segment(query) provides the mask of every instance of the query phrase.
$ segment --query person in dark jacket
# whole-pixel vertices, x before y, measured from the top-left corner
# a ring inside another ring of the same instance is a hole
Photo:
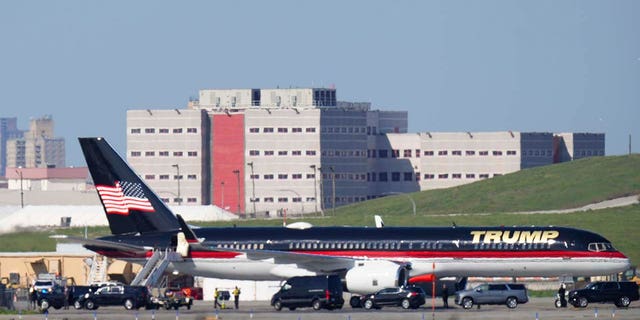
[[[567,307],[567,301],[565,296],[566,288],[565,283],[562,283],[558,291],[561,307]]]
[[[448,293],[448,289],[446,283],[443,283],[442,287],[442,291],[441,295],[442,295],[443,304],[444,308],[448,308],[448,298],[449,294]]]

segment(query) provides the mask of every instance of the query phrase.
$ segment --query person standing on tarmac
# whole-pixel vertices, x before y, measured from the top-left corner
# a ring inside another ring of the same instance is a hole
[[[236,285],[235,288],[232,293],[234,297],[234,301],[235,309],[239,309],[239,296],[241,292],[239,288]]]
[[[218,289],[219,288],[215,288],[214,295],[214,309],[217,309],[217,307],[221,307],[220,302],[219,304],[219,299],[220,295]]]
[[[442,290],[442,294],[441,292],[443,303],[444,308],[448,308],[448,291],[446,283],[443,283]]]
[[[567,301],[565,296],[566,288],[565,283],[562,283],[558,291],[560,302],[561,307],[567,307]]]

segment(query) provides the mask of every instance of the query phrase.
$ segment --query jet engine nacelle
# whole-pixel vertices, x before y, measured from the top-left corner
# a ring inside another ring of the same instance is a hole
[[[376,260],[365,260],[363,261],[356,261],[355,266],[347,272],[345,278],[347,291],[353,293],[366,294],[374,292],[384,288],[402,286],[406,284],[408,276],[408,265],[394,263],[390,261]]]

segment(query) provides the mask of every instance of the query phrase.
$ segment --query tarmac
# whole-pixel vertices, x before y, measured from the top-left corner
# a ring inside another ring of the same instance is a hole
[[[220,319],[231,320],[249,319],[264,320],[280,319],[295,320],[372,320],[381,319],[398,320],[402,319],[431,320],[491,319],[500,320],[506,319],[529,320],[601,319],[614,319],[635,320],[640,319],[640,301],[634,301],[629,308],[617,308],[611,304],[590,304],[587,308],[581,309],[571,307],[559,309],[555,308],[552,298],[532,298],[528,303],[519,305],[514,309],[509,309],[503,305],[484,305],[480,309],[474,308],[467,310],[453,304],[453,299],[449,300],[451,308],[443,309],[441,299],[436,299],[435,309],[431,307],[431,299],[425,305],[415,310],[404,310],[399,307],[385,307],[380,310],[373,310],[353,309],[347,305],[341,310],[327,311],[328,310],[315,311],[310,308],[291,310],[275,311],[267,301],[251,302],[240,302],[240,310],[231,309],[233,302],[227,303],[227,308],[214,310],[212,301],[196,301],[190,311],[183,307],[178,310],[146,310],[142,309],[129,311],[120,306],[108,307],[102,307],[96,310],[76,310],[72,307],[68,310],[58,310],[52,309],[46,314],[26,314],[0,315],[0,319],[45,319],[60,320],[83,319],[129,319],[178,320],[183,319],[206,320]],[[20,302],[16,307],[25,308]]]

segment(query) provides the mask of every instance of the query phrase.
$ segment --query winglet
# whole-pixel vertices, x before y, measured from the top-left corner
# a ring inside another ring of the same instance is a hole
[[[176,214],[181,231],[183,232],[188,243],[198,243],[199,241],[197,237],[193,231],[186,223],[182,217],[178,214]]]

